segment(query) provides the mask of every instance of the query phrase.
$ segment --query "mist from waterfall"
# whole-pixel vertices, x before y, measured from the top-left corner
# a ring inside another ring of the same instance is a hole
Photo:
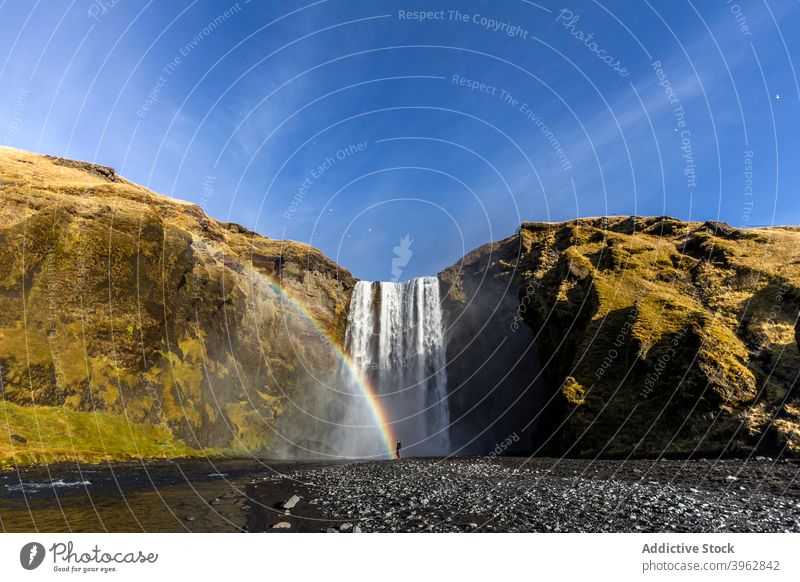
[[[434,277],[421,277],[401,283],[358,281],[352,295],[344,347],[377,396],[377,400],[391,423],[391,433],[402,442],[404,455],[444,455],[450,452],[445,345],[438,279]],[[338,425],[328,439],[331,445],[343,457],[386,456],[386,449],[368,401],[361,392],[351,372],[343,365],[337,386],[341,393],[333,412]]]

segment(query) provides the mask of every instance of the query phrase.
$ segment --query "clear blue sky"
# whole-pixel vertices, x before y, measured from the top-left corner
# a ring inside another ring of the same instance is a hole
[[[157,191],[201,204],[211,216],[240,223],[267,236],[310,242],[363,279],[391,279],[394,249],[406,235],[414,242],[399,251],[401,279],[435,273],[478,245],[513,234],[521,220],[558,220],[607,214],[667,214],[691,220],[720,219],[736,226],[800,223],[799,164],[800,93],[795,67],[800,65],[800,4],[793,1],[642,2],[404,1],[135,2],[131,0],[0,1],[0,141],[4,145],[112,165],[122,174]],[[413,12],[432,11],[423,21]]]

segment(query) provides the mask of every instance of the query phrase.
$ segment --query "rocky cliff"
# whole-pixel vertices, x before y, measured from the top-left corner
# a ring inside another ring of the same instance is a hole
[[[484,454],[492,451],[503,442],[502,453],[517,453],[529,450],[536,429],[540,427],[546,392],[533,330],[519,318],[519,290],[525,285],[525,276],[518,267],[519,259],[526,253],[521,236],[512,237],[482,246],[439,274],[445,324],[448,387],[451,425],[450,434],[457,454]]]
[[[464,312],[481,320],[491,316],[495,345],[502,341],[522,356],[504,361],[510,376],[470,389],[465,408],[492,420],[502,414],[516,419],[509,428],[523,427],[525,403],[516,403],[512,413],[491,404],[498,392],[504,403],[530,389],[529,383],[540,374],[544,382],[533,389],[537,424],[527,441],[528,451],[541,454],[635,456],[705,454],[740,454],[759,451],[769,454],[800,452],[800,395],[797,386],[800,358],[795,332],[800,301],[800,230],[793,228],[739,230],[721,223],[687,223],[668,218],[621,217],[578,220],[559,224],[523,223],[517,235],[499,244],[486,245],[443,273],[442,280],[457,293],[451,295],[451,326],[460,327]],[[484,365],[494,366],[496,354],[486,349],[482,358],[470,360],[467,371],[456,368],[456,388]],[[540,364],[527,353],[520,325],[528,327]],[[482,289],[501,281],[510,291]],[[515,314],[508,299],[509,291],[516,296]],[[487,266],[471,273],[472,264]]]
[[[167,457],[198,454],[293,453],[285,435],[299,442],[306,434],[293,423],[293,413],[315,396],[307,388],[336,370],[354,278],[318,251],[300,243],[270,240],[238,225],[212,220],[198,206],[161,196],[121,178],[110,168],[0,147],[0,464],[52,461]],[[800,397],[797,392],[800,286],[800,228],[739,230],[720,223],[687,223],[668,218],[614,217],[553,224],[524,223],[513,237],[478,248],[439,275],[446,323],[448,387],[453,441],[460,454],[510,453],[624,456],[800,452]],[[323,451],[324,443],[308,443],[308,447]]]
[[[349,298],[354,282],[350,274],[307,245],[267,239],[240,226],[210,219],[198,206],[161,196],[121,178],[110,168],[0,147],[0,422],[5,430],[0,437],[0,459],[6,463],[52,461],[73,458],[91,460],[200,454],[201,449],[213,452],[269,451],[283,445],[277,428],[307,376],[336,368],[335,344],[342,342]]]

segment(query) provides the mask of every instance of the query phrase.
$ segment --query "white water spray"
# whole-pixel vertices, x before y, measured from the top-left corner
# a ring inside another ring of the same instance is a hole
[[[445,348],[438,278],[424,277],[401,283],[358,281],[352,295],[347,327],[345,347],[357,368],[361,370],[377,395],[377,400],[391,422],[394,435],[403,442],[403,455],[443,455],[450,452]],[[360,393],[350,374],[344,370],[340,377],[340,391],[347,393],[345,405],[337,407],[341,425],[331,436],[332,446],[343,456],[356,457],[382,454],[381,436],[368,402]]]

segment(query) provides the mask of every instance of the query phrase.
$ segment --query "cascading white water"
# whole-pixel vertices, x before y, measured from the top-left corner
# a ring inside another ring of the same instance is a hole
[[[391,429],[397,439],[402,441],[404,455],[443,455],[450,452],[444,337],[438,278],[424,277],[400,283],[358,281],[352,295],[346,334],[345,348],[376,394],[378,403],[392,423]],[[360,392],[351,373],[344,368],[340,376],[340,390],[346,394],[343,405],[338,406],[339,426],[331,436],[332,445],[344,456],[353,457],[376,455],[386,452],[369,403]]]

